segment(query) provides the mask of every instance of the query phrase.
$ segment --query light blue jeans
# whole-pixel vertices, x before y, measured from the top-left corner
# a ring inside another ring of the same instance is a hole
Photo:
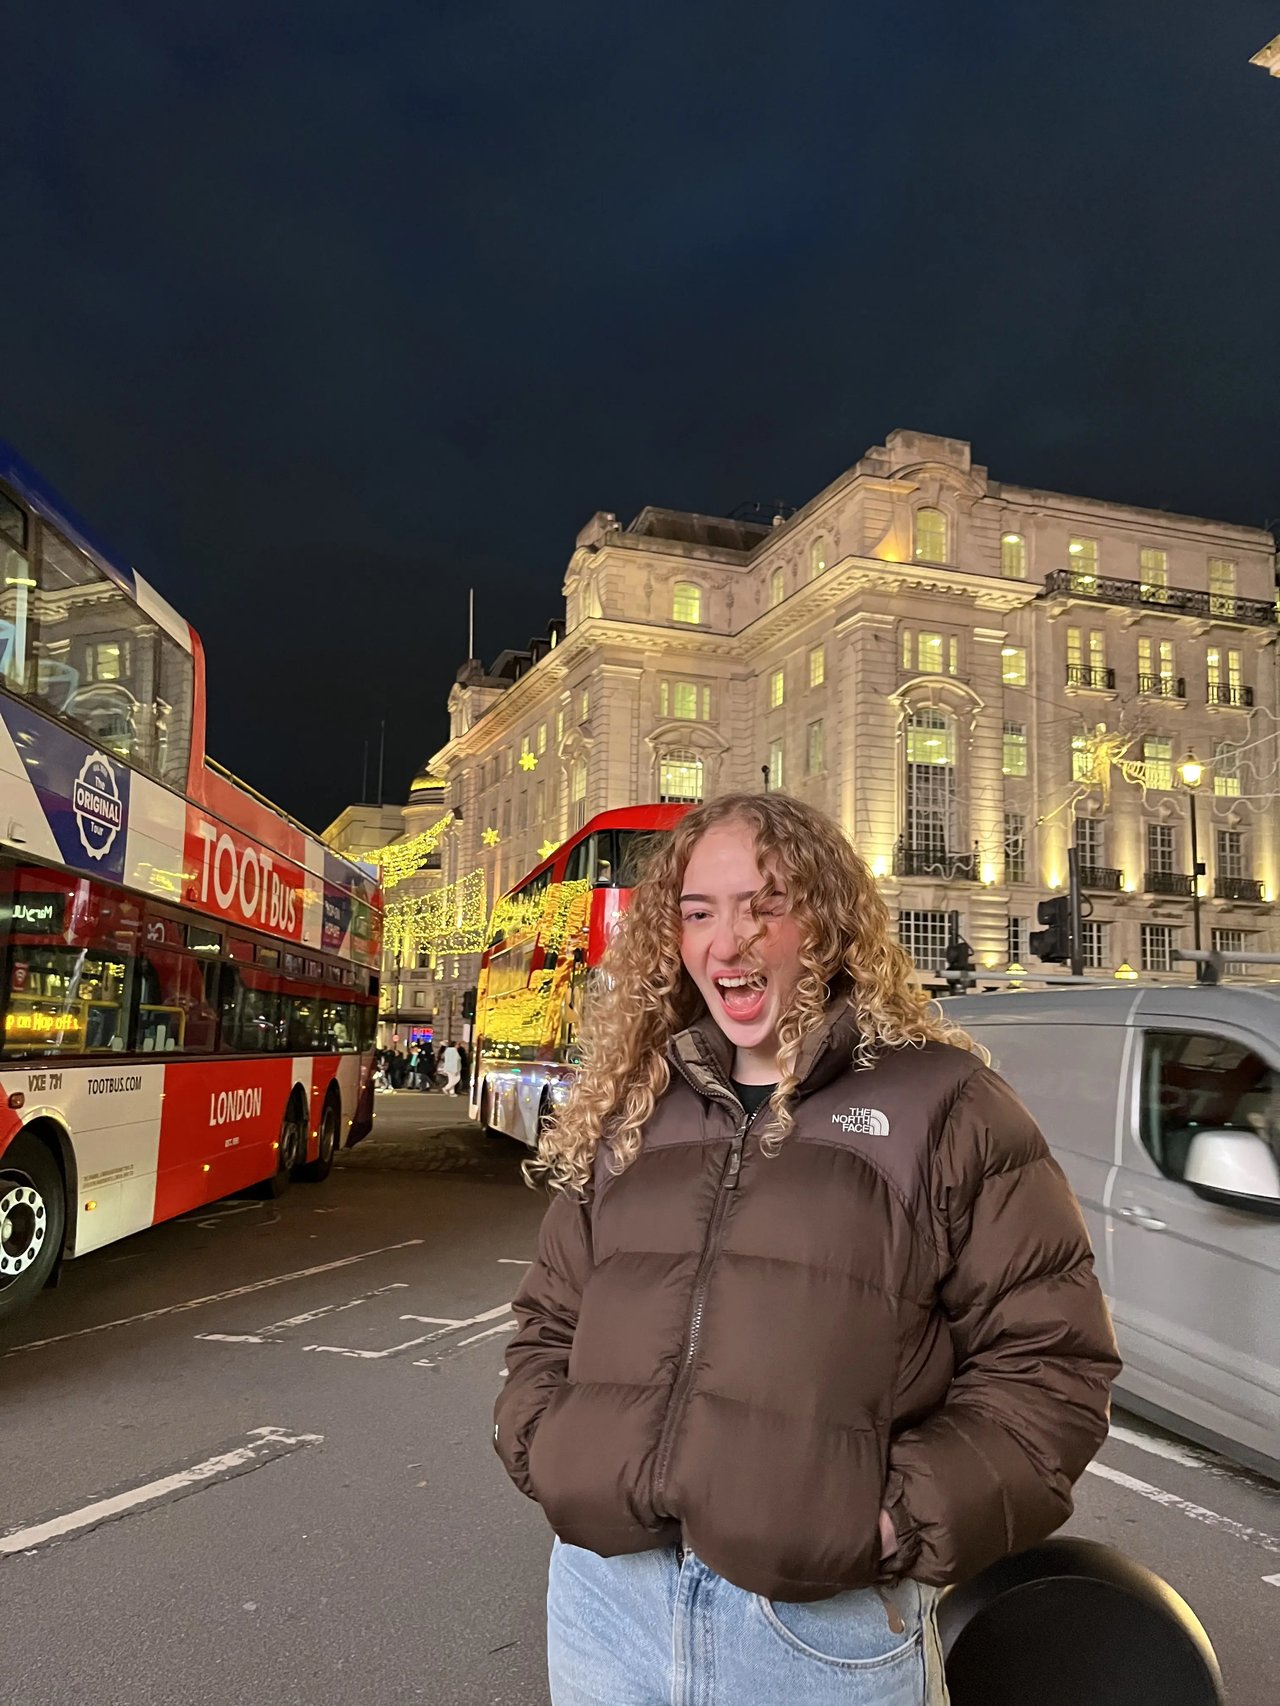
[[[732,1586],[693,1555],[668,1548],[608,1559],[556,1541],[552,1552],[548,1593],[548,1663],[553,1706],[948,1706],[935,1617],[937,1591],[908,1581],[886,1590],[864,1589],[809,1603],[769,1601]]]

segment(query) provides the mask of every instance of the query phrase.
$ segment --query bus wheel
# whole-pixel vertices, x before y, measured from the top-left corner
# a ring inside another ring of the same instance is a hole
[[[335,1094],[330,1094],[325,1102],[318,1134],[318,1154],[315,1160],[302,1163],[295,1168],[294,1175],[297,1179],[307,1182],[321,1182],[328,1177],[332,1169],[339,1140],[340,1124],[340,1112],[338,1099]]]
[[[32,1134],[19,1134],[0,1159],[0,1318],[18,1311],[31,1301],[48,1281],[62,1246],[65,1227],[65,1199],[60,1170],[49,1150]]]
[[[287,1188],[305,1152],[306,1144],[306,1130],[305,1117],[296,1095],[290,1099],[283,1118],[277,1145],[277,1165],[275,1173],[257,1187],[258,1193],[268,1198],[279,1198]]]

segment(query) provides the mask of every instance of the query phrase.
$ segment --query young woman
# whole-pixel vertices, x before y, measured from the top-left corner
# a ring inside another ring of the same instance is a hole
[[[1117,1359],[1081,1216],[1025,1107],[918,988],[871,874],[833,821],[785,795],[739,795],[692,810],[656,854],[613,942],[589,1017],[583,1070],[536,1163],[555,1191],[516,1313],[494,1438],[509,1473],[556,1530],[548,1594],[549,1665],[554,1706],[936,1706],[947,1699],[933,1612],[937,1590],[1051,1534],[1071,1512],[1071,1488],[1104,1438]]]

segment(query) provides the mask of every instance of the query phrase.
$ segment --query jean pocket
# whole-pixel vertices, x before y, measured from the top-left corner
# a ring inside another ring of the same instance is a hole
[[[881,1669],[917,1661],[922,1644],[923,1610],[921,1591],[916,1583],[905,1581],[889,1589],[859,1589],[814,1602],[784,1602],[757,1597],[756,1604],[772,1633],[794,1650],[822,1663],[853,1669]]]

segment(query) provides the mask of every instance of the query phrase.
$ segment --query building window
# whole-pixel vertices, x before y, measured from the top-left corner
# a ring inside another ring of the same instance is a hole
[[[769,602],[770,608],[780,605],[785,596],[785,577],[783,568],[779,566],[772,571],[769,584]]]
[[[1094,756],[1089,738],[1083,735],[1075,735],[1071,741],[1071,773],[1073,782],[1089,784],[1093,779]]]
[[[545,789],[543,781],[539,781],[535,788],[535,820],[540,823],[545,820]]]
[[[539,725],[537,741],[537,751],[539,755],[545,754],[547,748],[548,732],[547,723]]]
[[[1091,630],[1086,632],[1076,627],[1068,627],[1067,632],[1067,685],[1099,689],[1108,688],[1105,630]]]
[[[1240,793],[1240,774],[1239,749],[1235,742],[1218,742],[1213,747],[1213,791],[1217,797],[1238,797]]]
[[[673,586],[672,597],[672,619],[677,622],[692,624],[700,624],[702,619],[702,590],[696,583],[678,582]]]
[[[809,682],[810,688],[821,687],[825,682],[825,648],[820,646],[812,649],[809,653]]]
[[[1167,737],[1151,736],[1144,739],[1142,750],[1147,786],[1152,788],[1171,789],[1173,785],[1172,741]]]
[[[1237,571],[1235,561],[1211,556],[1208,561],[1210,615],[1230,619],[1236,616]]]
[[[769,749],[769,791],[774,792],[782,791],[784,784],[784,769],[783,742],[780,738],[771,741]]]
[[[587,787],[587,762],[582,759],[577,759],[572,762],[570,777],[570,798],[572,803],[577,804],[585,799]]]
[[[825,769],[824,746],[824,728],[822,720],[809,723],[807,733],[807,773],[811,775],[822,773]]]
[[[1168,925],[1142,924],[1140,932],[1141,942],[1141,969],[1145,971],[1166,972],[1173,970],[1174,928]]]
[[[942,911],[902,910],[898,920],[898,934],[900,943],[918,968],[923,971],[939,971],[944,968],[949,940],[948,915]]]
[[[1005,882],[1009,884],[1027,882],[1025,815],[1015,812],[1005,812],[1003,820],[1003,843]]]
[[[1027,657],[1025,648],[1005,645],[1001,650],[1002,670],[1003,685],[1025,687],[1027,683]]]
[[[584,722],[588,721],[590,710],[590,698],[589,689],[585,687],[581,690],[580,699],[580,704],[579,721]]]
[[[769,684],[769,707],[773,709],[783,705],[785,693],[785,669],[779,668],[771,673]]]
[[[933,563],[946,563],[948,554],[948,530],[946,517],[939,509],[923,507],[916,511],[914,556],[916,560]]]
[[[521,737],[521,757],[523,758],[531,755],[532,749],[532,735],[526,734]]]
[[[1216,835],[1216,877],[1226,879],[1243,879],[1249,874],[1246,868],[1243,831],[1219,828]]]
[[[1102,819],[1087,817],[1078,817],[1074,824],[1074,841],[1079,864],[1083,869],[1093,871],[1105,868],[1105,828]]]
[[[1138,639],[1138,689],[1140,693],[1158,695],[1168,697],[1174,694],[1175,669],[1174,646],[1171,640],[1161,640],[1155,643],[1150,637],[1143,636]]]
[[[1024,957],[1027,951],[1028,929],[1028,922],[1026,918],[1018,916],[1010,916],[1007,921],[1007,962],[1009,966],[1025,964]]]
[[[665,718],[672,717],[678,720],[698,720],[700,709],[704,720],[709,720],[710,704],[710,689],[705,687],[700,690],[697,684],[686,682],[669,682],[663,679],[660,684],[660,715]]]
[[[1211,932],[1211,947],[1214,952],[1226,954],[1239,954],[1246,951],[1246,932],[1239,929],[1214,928]]]
[[[659,768],[659,799],[661,803],[700,803],[703,799],[704,769],[702,760],[694,752],[670,751],[661,758]]]
[[[1162,603],[1167,602],[1168,583],[1168,558],[1166,550],[1154,548],[1142,548],[1139,554],[1140,578],[1140,596],[1143,600]]]
[[[1099,920],[1083,920],[1081,926],[1081,951],[1082,964],[1085,969],[1100,969],[1108,964],[1106,944],[1107,925]]]
[[[1097,539],[1074,537],[1069,540],[1068,548],[1071,574],[1071,591],[1087,595],[1096,595],[1098,587],[1099,548]]]
[[[906,729],[907,751],[907,849],[913,854],[940,859],[954,850],[956,843],[956,741],[954,720],[936,708],[923,708],[910,715]]]
[[[936,633],[920,633],[917,640],[918,667],[921,673],[940,674],[944,672],[944,636]]]
[[[958,641],[956,636],[930,632],[915,633],[908,629],[902,629],[902,661],[904,670],[915,670],[922,674],[948,674],[955,676],[958,672]]]
[[[1004,533],[1001,540],[1001,573],[1004,578],[1025,579],[1027,572],[1027,554],[1025,537],[1016,533]]]
[[[563,743],[565,724],[565,715],[563,709],[559,709],[556,714],[556,732],[557,746]]]
[[[426,1004],[426,992],[422,990],[417,990],[413,992],[413,1006],[416,1008],[424,1008]]]
[[[90,682],[107,683],[130,679],[131,673],[130,649],[128,641],[101,641],[87,645],[85,652],[85,679]]]
[[[818,536],[811,544],[809,560],[810,568],[810,578],[815,579],[825,571],[828,566],[826,541],[822,536]]]
[[[1004,776],[1025,777],[1028,773],[1028,746],[1026,726],[1020,722],[1005,720],[1003,726],[1002,769]]]
[[[1206,653],[1208,690],[1208,702],[1212,704],[1242,705],[1244,699],[1242,688],[1242,655],[1239,649],[1210,646]]]
[[[1174,874],[1176,854],[1174,829],[1172,825],[1161,823],[1149,823],[1146,827],[1147,853],[1147,870],[1149,874],[1164,875]]]

